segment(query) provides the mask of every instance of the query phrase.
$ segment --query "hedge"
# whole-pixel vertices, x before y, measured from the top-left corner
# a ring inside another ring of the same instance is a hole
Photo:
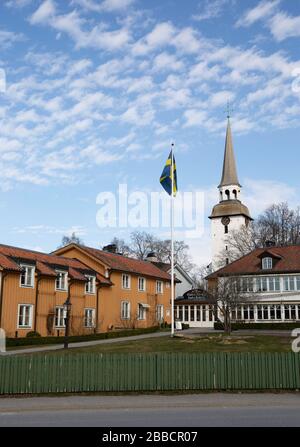
[[[77,342],[94,341],[99,340],[116,338],[133,336],[156,332],[160,329],[157,325],[155,327],[135,329],[124,330],[101,333],[88,335],[70,336],[68,338],[69,343]],[[58,336],[50,336],[52,337],[20,338],[8,338],[6,341],[6,347],[24,346],[39,345],[60,344],[64,344],[65,336],[56,337]]]
[[[300,323],[232,323],[231,327],[232,331],[241,330],[253,330],[251,329],[258,330],[292,330],[298,328],[300,328]],[[224,325],[220,322],[216,322],[214,325],[214,329],[217,330],[224,330]]]

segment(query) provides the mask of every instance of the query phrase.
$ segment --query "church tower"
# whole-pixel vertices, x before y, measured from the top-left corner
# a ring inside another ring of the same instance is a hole
[[[222,176],[220,184],[218,187],[219,191],[219,203],[213,209],[210,217],[211,221],[212,237],[212,270],[214,271],[223,266],[231,260],[225,257],[228,249],[228,241],[233,230],[239,230],[242,225],[248,225],[252,219],[248,209],[240,200],[241,190],[241,185],[238,179],[231,130],[230,117],[228,116],[224,159]]]

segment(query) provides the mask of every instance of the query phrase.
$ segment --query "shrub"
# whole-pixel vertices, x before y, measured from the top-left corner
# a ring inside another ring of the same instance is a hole
[[[159,330],[159,326],[155,326],[155,327],[125,330],[95,334],[75,336],[69,336],[68,339],[69,343],[78,342],[92,341],[115,338],[146,334],[155,332]],[[64,336],[56,337],[58,336],[40,337],[31,337],[28,340],[28,334],[27,337],[21,338],[7,338],[7,347],[37,345],[62,344],[64,343]]]
[[[30,338],[41,337],[40,333],[39,333],[35,331],[31,331],[27,333],[26,338]]]
[[[296,328],[300,328],[300,323],[289,323],[285,322],[287,323],[232,323],[231,328],[232,326],[232,331],[239,330],[292,330]],[[220,322],[216,322],[214,325],[214,329],[217,330],[224,330],[224,325]]]

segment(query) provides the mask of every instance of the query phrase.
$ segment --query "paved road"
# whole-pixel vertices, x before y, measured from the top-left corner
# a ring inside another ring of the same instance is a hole
[[[0,427],[46,426],[51,427],[67,426],[122,427],[219,427],[259,427],[263,426],[274,427],[300,427],[300,393],[288,394],[220,394],[182,395],[169,396],[165,395],[119,396],[79,396],[63,397],[17,398],[0,398]]]

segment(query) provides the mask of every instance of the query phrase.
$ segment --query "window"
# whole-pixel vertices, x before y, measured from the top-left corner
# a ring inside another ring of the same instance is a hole
[[[163,285],[162,281],[156,281],[156,293],[158,294],[162,294],[163,292]]]
[[[295,277],[293,276],[287,276],[289,277],[284,277],[284,290],[287,291],[294,291],[295,289]]]
[[[253,284],[253,278],[242,278],[241,281],[241,292],[253,292],[254,287]]]
[[[146,282],[145,278],[141,277],[139,277],[138,280],[138,290],[141,291],[145,291],[146,289]]]
[[[269,291],[280,291],[280,277],[276,276],[278,277],[270,277],[269,280]]]
[[[89,308],[85,309],[84,320],[84,326],[87,328],[91,328],[95,327],[95,310]]]
[[[157,305],[156,310],[156,317],[157,321],[162,322],[164,319],[164,312],[163,305]]]
[[[225,224],[224,229],[225,234],[228,234],[229,233],[229,229],[227,224],[226,226]]]
[[[262,269],[265,270],[272,269],[273,267],[273,259],[269,257],[267,257],[262,259]]]
[[[95,288],[96,280],[95,276],[86,275],[85,292],[87,294],[95,294]]]
[[[31,328],[32,326],[32,310],[33,306],[31,305],[19,305],[18,314],[18,327],[21,328]]]
[[[145,308],[142,304],[138,304],[138,319],[141,320],[145,320],[146,318],[146,310]]]
[[[131,283],[130,279],[130,275],[124,274],[122,276],[122,288],[125,289],[130,289],[130,283]]]
[[[126,301],[122,301],[121,306],[121,319],[126,320],[126,319],[130,319],[130,302]]]
[[[67,272],[57,271],[56,282],[56,290],[66,291],[67,289]]]
[[[21,265],[20,285],[23,287],[34,287],[34,273],[35,269],[33,266]]]
[[[60,328],[66,327],[65,326],[65,315],[64,308],[62,307],[56,307],[55,312],[55,327]]]

